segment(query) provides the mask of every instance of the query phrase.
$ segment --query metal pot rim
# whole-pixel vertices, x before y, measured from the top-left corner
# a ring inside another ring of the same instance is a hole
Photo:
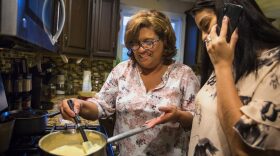
[[[53,135],[58,135],[60,133],[64,133],[68,134],[66,133],[73,134],[74,134],[79,132],[77,130],[73,131],[69,132],[71,131],[63,130],[65,131],[60,131],[52,132],[46,135],[45,135],[39,140],[38,145],[40,149],[47,153],[54,155],[54,154],[51,153],[43,148],[42,147],[42,141],[48,137],[52,136]],[[104,138],[105,143],[104,144],[99,150],[93,152],[88,154],[89,155],[93,154],[97,152],[98,152],[104,148],[107,148],[104,146],[106,146],[108,142],[107,141],[108,137],[102,133],[98,131],[94,130],[91,130],[85,129],[85,132],[91,132],[99,135]]]
[[[44,110],[11,110],[13,111],[9,111],[9,114],[15,118],[16,120],[18,119],[23,120],[32,119],[36,119],[44,117],[48,115],[48,112]],[[26,117],[22,117],[20,116],[21,114],[19,113],[30,113],[30,116]]]

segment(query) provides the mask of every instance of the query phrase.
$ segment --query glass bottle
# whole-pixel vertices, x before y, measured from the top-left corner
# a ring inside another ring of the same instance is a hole
[[[65,76],[63,75],[57,75],[57,79],[56,94],[59,95],[65,95]]]
[[[22,86],[23,84],[22,91],[22,109],[27,109],[31,108],[31,98],[32,82],[32,75],[30,74],[25,74],[23,77],[23,82]]]

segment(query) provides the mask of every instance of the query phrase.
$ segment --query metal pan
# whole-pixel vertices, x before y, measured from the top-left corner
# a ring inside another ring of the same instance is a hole
[[[40,134],[44,133],[46,128],[48,119],[49,117],[53,117],[59,114],[60,114],[60,111],[49,114],[48,113],[47,111],[43,110],[15,110],[13,111],[9,111],[8,114],[13,117],[15,118],[15,123],[14,128],[13,135],[19,136],[28,135],[33,135]]]
[[[39,146],[42,151],[42,155],[47,156],[56,156],[59,154],[54,154],[52,151],[57,148],[60,147],[67,145],[79,144],[82,145],[83,141],[82,137],[81,136],[78,131],[71,132],[67,131],[61,131],[57,132],[54,132],[47,135],[41,138],[39,142]],[[99,132],[92,130],[85,130],[86,134],[88,138],[93,144],[98,144],[99,148],[92,152],[84,155],[97,156],[106,156],[106,144],[121,140],[123,139],[142,132],[148,129],[150,129],[144,125],[142,126],[117,135],[110,138],[108,138],[103,134]],[[68,151],[65,151],[65,153],[60,155],[69,155]],[[72,153],[71,154],[75,155],[76,154]]]

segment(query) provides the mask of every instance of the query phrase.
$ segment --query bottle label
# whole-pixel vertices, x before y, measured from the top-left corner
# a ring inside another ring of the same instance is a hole
[[[27,92],[31,91],[31,79],[23,79],[22,90],[23,92]]]
[[[55,92],[59,95],[64,95],[65,93],[66,92],[62,90],[58,90]]]
[[[22,91],[22,79],[17,79],[19,80],[15,80],[14,87],[14,92],[21,93]]]

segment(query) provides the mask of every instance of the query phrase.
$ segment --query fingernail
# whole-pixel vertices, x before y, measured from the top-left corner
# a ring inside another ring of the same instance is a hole
[[[226,16],[224,16],[223,19],[225,21],[229,18]]]

